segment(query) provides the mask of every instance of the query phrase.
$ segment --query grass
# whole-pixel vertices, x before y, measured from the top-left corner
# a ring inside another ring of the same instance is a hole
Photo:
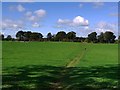
[[[85,89],[90,90],[96,90],[103,89],[112,90],[118,88],[118,58],[118,45],[116,44],[84,44],[82,43],[64,42],[16,42],[3,42],[3,51],[2,49],[3,55],[3,83],[2,88],[3,86],[3,90],[17,90],[15,89],[24,90],[81,90]],[[64,67],[71,62],[77,59],[77,64],[76,64],[72,67]],[[81,54],[84,52],[84,55]]]
[[[82,67],[87,66],[98,66],[103,65],[103,66],[107,64],[118,64],[118,45],[116,44],[87,44],[86,46],[87,50],[84,56],[77,65],[78,67],[81,66],[79,67],[84,66]]]
[[[51,42],[53,43],[49,42],[30,42],[26,43],[20,42],[3,42],[3,68],[5,67],[18,66],[33,65],[48,65],[63,66],[67,63],[73,58],[75,57],[77,53],[81,52],[82,47],[81,47],[80,43],[57,43]]]

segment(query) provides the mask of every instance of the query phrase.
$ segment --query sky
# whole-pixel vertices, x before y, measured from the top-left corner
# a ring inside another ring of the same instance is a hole
[[[27,31],[38,32],[42,33],[46,38],[47,33],[52,32],[50,33],[55,34],[59,31],[63,31],[68,32],[72,31],[76,32],[77,36],[82,37],[82,36],[85,37],[90,33],[94,31],[98,33],[98,36],[101,32],[110,31],[114,32],[117,37],[118,33],[118,3],[116,2],[2,2],[2,23],[0,23],[0,27],[2,27],[2,32],[5,36],[10,35],[13,37],[15,37],[16,32],[21,31],[19,30]]]
[[[0,0],[3,2],[119,2],[119,0]]]

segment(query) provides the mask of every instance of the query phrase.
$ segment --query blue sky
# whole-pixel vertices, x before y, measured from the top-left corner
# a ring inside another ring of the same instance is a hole
[[[6,34],[4,35],[6,36],[10,34],[11,35],[14,37],[15,37],[15,33],[20,30],[26,31],[41,32],[45,37],[47,33],[50,32],[53,34],[55,34],[59,31],[64,31],[68,32],[71,31],[75,31],[77,34],[77,36],[87,36],[90,32],[95,31],[99,34],[100,32],[111,31],[115,33],[117,36],[118,30],[117,31],[118,24],[117,26],[118,18],[117,14],[118,12],[118,3],[116,2],[96,2],[98,3],[93,2],[87,3],[89,2],[55,2],[57,3],[51,2],[44,2],[46,3],[40,2],[25,3],[15,2],[3,2],[2,5],[2,28],[2,33]]]

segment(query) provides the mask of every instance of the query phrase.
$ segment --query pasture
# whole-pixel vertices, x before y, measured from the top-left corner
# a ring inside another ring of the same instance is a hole
[[[89,44],[85,43],[65,42],[3,42],[2,54],[3,76],[3,90],[80,90],[87,89],[91,90],[102,89],[106,89],[110,90],[118,88],[117,83],[118,85],[118,45],[116,44]]]

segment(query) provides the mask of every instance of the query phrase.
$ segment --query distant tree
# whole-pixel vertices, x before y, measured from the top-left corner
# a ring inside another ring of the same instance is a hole
[[[76,37],[76,33],[72,31],[67,33],[67,38],[73,41]]]
[[[98,42],[103,43],[104,43],[104,33],[102,31],[101,33],[98,37]]]
[[[0,40],[4,40],[4,35],[2,34],[0,34]]]
[[[114,43],[115,41],[116,36],[115,36],[113,32],[107,31],[104,33],[104,39],[106,43]]]
[[[16,35],[17,39],[21,41],[24,41],[22,40],[27,41],[31,41],[31,40],[33,41],[36,40],[34,41],[42,39],[43,35],[41,33],[28,31],[27,32],[19,31],[18,31]]]
[[[2,34],[0,34],[0,40],[2,40]]]
[[[55,38],[56,38],[57,41],[62,41],[65,37],[66,39],[66,33],[67,32],[61,31],[57,33]]]
[[[118,36],[118,40],[120,40],[120,36]]]
[[[16,33],[16,37],[19,41],[23,41],[24,39],[24,32],[23,31],[19,31]]]
[[[56,41],[56,34],[53,34],[52,37],[51,41]]]
[[[38,40],[42,39],[43,35],[40,33],[33,32],[32,34],[31,32],[30,39],[30,40],[34,40],[32,41],[37,40]]]
[[[50,32],[47,34],[47,39],[50,40],[51,40],[53,36],[52,35]]]
[[[33,33],[30,31],[26,31],[28,32],[24,32],[23,37],[24,35],[24,40],[26,41],[30,41],[30,35]]]
[[[95,43],[97,40],[97,33],[95,32],[91,32],[93,33],[88,34],[88,41],[93,42]]]
[[[12,40],[12,36],[10,35],[8,35],[6,39],[6,40],[10,41],[8,40]]]
[[[58,33],[53,35],[49,32],[47,35],[47,38],[43,38],[43,35],[41,33],[28,31],[27,32],[23,31],[18,31],[16,34],[16,38],[21,41],[37,41],[35,40],[44,41],[49,41],[47,40],[54,41],[67,41],[82,42],[91,42],[95,43],[99,42],[104,43],[114,43],[116,41],[116,42],[120,42],[120,35],[117,41],[115,40],[116,37],[113,32],[108,31],[104,33],[102,31],[101,34],[97,36],[97,33],[95,32],[91,32],[90,35],[89,33],[87,38],[83,37],[76,37],[76,33],[72,31],[67,33],[66,35],[66,32],[62,31],[56,32]],[[2,39],[2,36],[1,37]],[[3,37],[4,39],[4,36]]]
[[[4,35],[2,33],[2,40],[4,40]]]
[[[86,38],[82,37],[75,37],[74,40],[74,42],[84,42]]]
[[[39,38],[42,39],[43,37],[44,36],[40,33],[38,33]]]
[[[118,42],[120,43],[120,35],[118,38]]]

